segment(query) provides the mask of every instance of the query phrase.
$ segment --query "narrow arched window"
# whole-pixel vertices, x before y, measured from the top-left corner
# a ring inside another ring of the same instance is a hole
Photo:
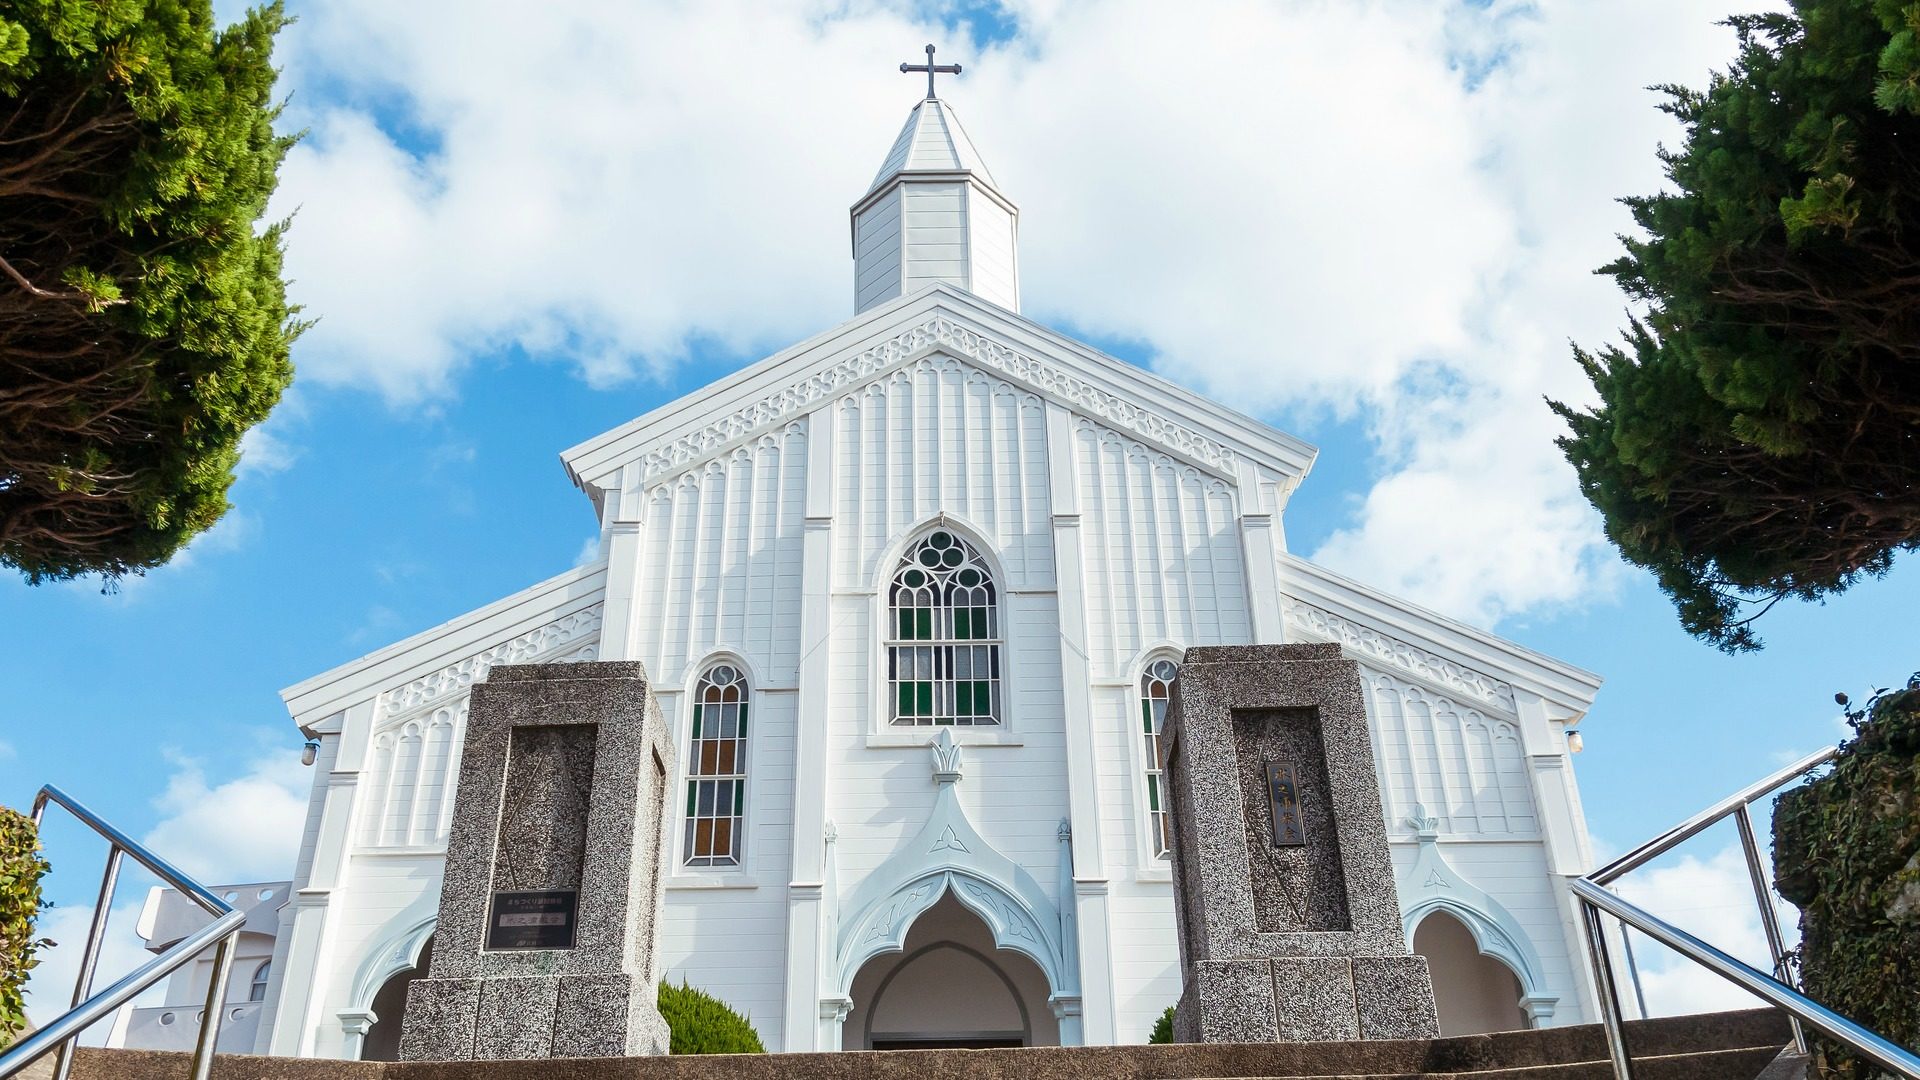
[[[249,986],[248,1002],[263,1002],[266,998],[271,964],[270,960],[261,963],[255,970]]]
[[[1140,697],[1145,756],[1145,779],[1149,840],[1156,858],[1168,857],[1171,843],[1171,823],[1164,778],[1160,763],[1160,738],[1173,684],[1178,672],[1178,665],[1170,659],[1159,659],[1147,665],[1141,676]]]
[[[743,672],[734,664],[722,663],[710,667],[702,676],[694,692],[692,701],[685,823],[684,861],[687,866],[715,867],[739,865],[741,857],[747,766],[748,683]]]
[[[981,726],[1001,723],[1000,642],[996,590],[990,572],[977,550],[957,535],[944,529],[933,531],[909,548],[898,566],[890,587],[887,653],[892,724],[906,726]]]

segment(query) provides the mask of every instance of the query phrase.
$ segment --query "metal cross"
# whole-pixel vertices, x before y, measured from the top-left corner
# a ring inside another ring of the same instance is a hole
[[[933,64],[935,48],[931,43],[925,47],[927,62],[921,65],[900,64],[901,73],[925,72],[928,78],[927,99],[935,99],[934,78],[935,73],[959,74],[962,70],[960,64],[944,65]]]

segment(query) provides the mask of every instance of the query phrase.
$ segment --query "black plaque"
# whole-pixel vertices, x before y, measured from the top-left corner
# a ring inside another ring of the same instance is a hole
[[[1276,847],[1298,847],[1307,844],[1299,797],[1299,787],[1294,765],[1283,760],[1267,763],[1266,776],[1273,820],[1273,842]]]
[[[536,890],[532,891],[501,891],[493,893],[488,922],[486,950],[537,949],[570,949],[574,947],[578,895],[576,890]]]

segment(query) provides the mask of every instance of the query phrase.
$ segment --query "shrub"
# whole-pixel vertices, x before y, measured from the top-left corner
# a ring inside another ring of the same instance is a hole
[[[37,965],[36,952],[53,943],[33,937],[36,917],[46,905],[42,898],[40,880],[50,867],[41,854],[36,828],[30,818],[0,806],[0,1050],[11,1044],[26,1026],[23,990],[32,969]]]
[[[1842,746],[1831,772],[1785,793],[1776,806],[1773,825],[1776,890],[1801,909],[1802,942],[1795,954],[1807,995],[1904,1046],[1920,1045],[1920,993],[1915,990],[1913,973],[1920,970],[1920,673],[1901,690],[1877,693],[1867,704],[1846,714],[1857,735]],[[1840,1044],[1820,1044],[1819,1074],[1831,1080],[1863,1080],[1879,1073]]]
[[[675,1055],[692,1054],[763,1053],[765,1049],[757,1033],[749,1021],[717,998],[685,984],[676,987],[662,981],[657,1004],[671,1031],[670,1053]]]
[[[1175,1013],[1175,1006],[1169,1006],[1158,1019],[1152,1029],[1149,1039],[1149,1044],[1170,1044],[1174,1041],[1173,1034],[1173,1025]]]

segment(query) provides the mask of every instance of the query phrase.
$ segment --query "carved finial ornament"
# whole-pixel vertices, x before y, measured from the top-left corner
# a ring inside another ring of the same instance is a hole
[[[961,747],[954,739],[950,730],[942,729],[929,745],[933,758],[933,779],[938,784],[953,784],[962,777]]]

